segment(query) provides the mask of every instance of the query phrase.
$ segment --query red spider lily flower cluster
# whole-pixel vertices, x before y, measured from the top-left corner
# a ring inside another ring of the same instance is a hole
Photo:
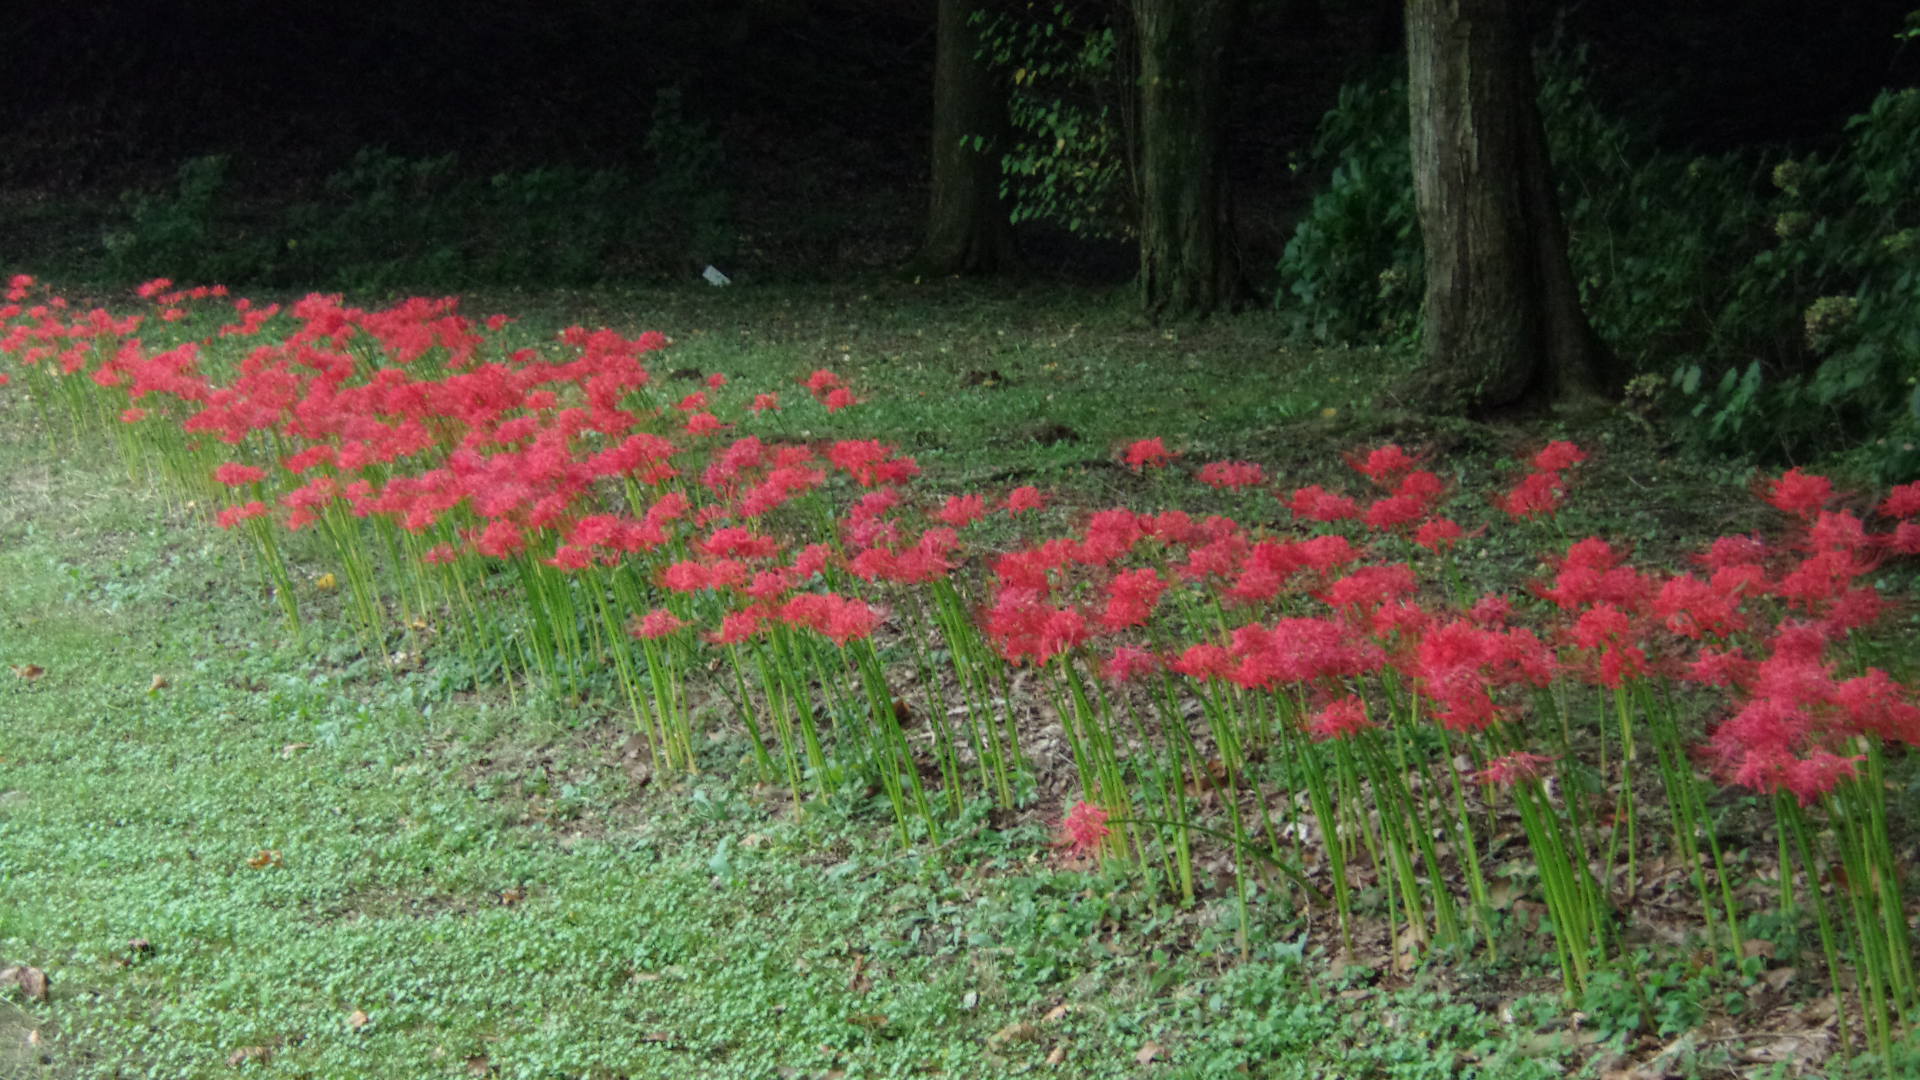
[[[1861,663],[1852,647],[1886,612],[1872,573],[1888,561],[1920,553],[1920,483],[1895,488],[1867,515],[1823,477],[1796,470],[1756,483],[1756,493],[1788,518],[1782,539],[1723,536],[1681,570],[1635,565],[1631,551],[1597,536],[1571,542],[1531,586],[1465,596],[1448,554],[1492,515],[1455,494],[1421,455],[1390,444],[1349,455],[1359,496],[1316,484],[1276,492],[1256,462],[1212,461],[1189,478],[1217,492],[1270,491],[1292,512],[1282,525],[1121,506],[1039,515],[1048,498],[1035,487],[934,496],[918,489],[919,463],[877,438],[798,441],[774,428],[779,398],[714,376],[690,394],[662,396],[647,368],[667,339],[569,327],[552,341],[513,347],[509,319],[469,320],[452,300],[414,299],[377,311],[318,294],[278,308],[158,280],[141,288],[148,315],[77,312],[16,275],[0,308],[0,352],[17,384],[103,396],[134,434],[176,447],[219,526],[263,542],[278,530],[311,529],[317,543],[358,543],[453,597],[526,581],[526,603],[560,606],[557,636],[589,624],[597,648],[643,650],[664,699],[688,656],[714,645],[722,662],[794,664],[765,678],[767,699],[826,687],[836,665],[867,680],[840,700],[893,700],[871,639],[913,648],[946,638],[945,662],[1034,667],[1033,681],[1102,710],[1107,699],[1202,703],[1194,732],[1177,709],[1089,751],[1083,788],[1121,813],[1130,770],[1110,760],[1169,746],[1225,755],[1233,722],[1215,714],[1249,704],[1250,730],[1282,725],[1303,753],[1364,759],[1407,724],[1434,725],[1490,763],[1474,778],[1490,786],[1535,783],[1559,760],[1537,691],[1551,687],[1620,702],[1672,678],[1717,701],[1706,755],[1727,782],[1813,804],[1861,777],[1876,746],[1920,741],[1920,704],[1894,674]],[[1587,453],[1558,441],[1529,456],[1527,473],[1494,501],[1512,519],[1557,514]],[[1079,854],[1102,850],[1112,832],[1106,807],[1081,801],[1065,814],[1064,842]],[[843,410],[859,398],[837,373],[806,374],[789,410]],[[1031,532],[997,553],[969,550],[999,511]],[[1169,469],[1179,456],[1153,437],[1120,452],[1132,470]],[[924,746],[961,743],[937,727],[924,742],[892,737],[907,758],[891,779],[914,784]],[[969,682],[962,714],[988,700],[998,672]],[[954,786],[965,769],[927,770]]]
[[[1111,834],[1112,830],[1108,824],[1108,811],[1097,805],[1083,801],[1076,803],[1066,814],[1061,827],[1062,838],[1073,854],[1084,855],[1096,853]]]

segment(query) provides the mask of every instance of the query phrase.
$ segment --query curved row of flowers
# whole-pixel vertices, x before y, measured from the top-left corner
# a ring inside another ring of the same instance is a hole
[[[1624,954],[1623,929],[1651,859],[1682,865],[1707,938],[1739,959],[1753,903],[1723,842],[1751,806],[1719,784],[1753,791],[1774,818],[1746,830],[1777,859],[1775,906],[1818,929],[1837,997],[1857,1001],[1858,1031],[1884,1052],[1916,1002],[1908,923],[1884,792],[1888,752],[1920,740],[1913,692],[1870,660],[1893,655],[1875,568],[1920,551],[1920,483],[1857,512],[1822,478],[1794,470],[1759,486],[1784,523],[1779,539],[1727,535],[1677,572],[1638,566],[1606,538],[1560,539],[1547,579],[1470,593],[1452,552],[1476,531],[1528,520],[1544,539],[1587,455],[1564,441],[1541,448],[1470,529],[1447,515],[1475,508],[1433,464],[1392,445],[1351,457],[1364,497],[1314,486],[1278,492],[1258,463],[1208,462],[1193,477],[1244,500],[1275,490],[1277,524],[1116,507],[1060,521],[1038,489],[928,496],[912,459],[870,438],[816,438],[795,429],[857,426],[857,392],[824,369],[786,390],[736,390],[721,374],[669,393],[647,365],[668,339],[570,327],[548,343],[515,346],[509,317],[467,318],[452,300],[415,299],[370,312],[318,294],[283,308],[157,281],[141,288],[144,314],[83,311],[15,276],[0,307],[0,377],[82,438],[112,432],[136,468],[158,467],[176,492],[250,538],[290,620],[300,620],[290,543],[344,577],[352,615],[385,653],[389,634],[434,634],[477,666],[550,692],[578,693],[609,671],[662,770],[695,770],[713,692],[749,736],[755,766],[803,801],[862,784],[886,795],[904,841],[940,835],[974,797],[1012,805],[1029,785],[1036,713],[1058,718],[1081,797],[1066,818],[1068,840],[1191,902],[1197,845],[1276,868],[1302,902],[1327,905],[1351,941],[1357,884],[1373,884],[1405,940],[1494,943],[1500,935],[1487,873],[1504,822],[1523,831],[1569,991]],[[1178,468],[1162,440],[1143,439],[1123,456],[1133,470]],[[969,536],[1019,534],[1024,521],[1047,522],[986,551]],[[1243,929],[1251,874],[1235,875]]]

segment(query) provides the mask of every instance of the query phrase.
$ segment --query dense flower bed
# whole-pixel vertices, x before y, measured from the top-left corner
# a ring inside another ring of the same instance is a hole
[[[1314,486],[1279,491],[1257,462],[1203,462],[1193,479],[1214,489],[1277,495],[1267,523],[1118,507],[1075,515],[1072,529],[1016,528],[1049,502],[1037,488],[944,495],[921,491],[915,461],[858,433],[860,392],[824,369],[785,387],[737,388],[719,373],[669,392],[648,366],[668,339],[571,328],[545,344],[509,347],[509,317],[467,318],[449,298],[364,310],[315,294],[284,309],[157,281],[141,288],[142,314],[82,311],[15,276],[0,310],[0,381],[81,438],[107,437],[253,545],[290,621],[299,624],[297,557],[337,575],[369,640],[416,634],[500,677],[559,694],[616,686],[661,771],[694,771],[711,724],[738,725],[757,768],[805,802],[862,786],[885,795],[904,843],[936,838],[978,797],[1009,807],[1032,794],[1035,733],[1058,733],[1072,766],[1064,844],[1136,870],[1151,887],[1192,902],[1197,849],[1275,868],[1302,901],[1334,914],[1350,942],[1356,918],[1384,916],[1406,942],[1494,946],[1498,919],[1487,869],[1504,830],[1525,834],[1538,896],[1569,991],[1619,960],[1645,865],[1678,866],[1704,939],[1737,960],[1754,907],[1751,851],[1734,867],[1730,843],[1771,855],[1769,906],[1818,930],[1837,997],[1855,1001],[1860,1032],[1884,1050],[1915,1001],[1906,909],[1886,798],[1888,756],[1920,738],[1920,706],[1895,673],[1876,567],[1920,552],[1920,483],[1897,488],[1867,510],[1800,469],[1761,481],[1757,493],[1782,515],[1777,537],[1721,536],[1682,570],[1639,565],[1606,537],[1560,537],[1554,522],[1587,457],[1566,441],[1537,449],[1516,481],[1485,497],[1464,497],[1433,463],[1391,444],[1351,455],[1361,495]],[[1452,554],[1478,531],[1522,527],[1557,543],[1548,577],[1470,593]],[[1123,451],[1132,470],[1184,468],[1159,438]],[[1736,841],[1724,825],[1746,806],[1770,814]],[[989,528],[1021,537],[988,550],[969,538]],[[1234,875],[1244,930],[1250,874]],[[1382,902],[1355,912],[1363,885]]]

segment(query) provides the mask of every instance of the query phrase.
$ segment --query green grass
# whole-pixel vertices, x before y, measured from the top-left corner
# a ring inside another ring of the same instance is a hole
[[[1256,888],[1249,958],[1240,957],[1231,888],[1186,911],[1147,900],[1131,882],[1066,862],[1039,818],[974,819],[941,848],[897,849],[883,799],[825,804],[796,821],[785,798],[735,774],[746,744],[730,725],[703,749],[711,769],[695,781],[662,788],[628,754],[612,696],[576,705],[508,697],[429,648],[424,665],[391,665],[323,616],[338,597],[314,592],[308,638],[289,641],[242,542],[134,484],[105,447],[49,445],[18,396],[0,392],[0,662],[45,669],[35,680],[0,672],[0,965],[33,964],[53,976],[50,1001],[0,994],[0,1077],[194,1077],[246,1072],[278,1076],[725,1077],[998,1076],[1547,1077],[1592,1056],[1595,1030],[1570,1028],[1539,965],[1432,967],[1408,973],[1341,967],[1286,907]],[[872,400],[854,424],[919,456],[936,490],[1035,482],[1079,501],[1154,502],[1174,482],[1111,467],[1114,443],[1159,434],[1197,461],[1237,455],[1282,462],[1300,484],[1334,477],[1340,450],[1412,421],[1361,407],[1386,360],[1367,354],[1284,354],[1259,318],[1169,334],[1082,295],[1010,298],[947,285],[483,298],[469,310],[541,311],[528,328],[572,322],[667,330],[679,340],[668,364],[723,372],[754,388],[832,366]],[[1712,478],[1648,451],[1615,455],[1617,519],[1664,537],[1660,508],[1634,506],[1634,486],[1650,476],[1715,527]],[[1486,464],[1542,432],[1438,426],[1415,431],[1454,447],[1464,469]],[[1026,424],[1064,424],[1074,435],[1043,446],[1020,434]],[[973,371],[999,372],[999,387],[968,383]],[[1615,424],[1603,436],[1626,444],[1638,429]]]

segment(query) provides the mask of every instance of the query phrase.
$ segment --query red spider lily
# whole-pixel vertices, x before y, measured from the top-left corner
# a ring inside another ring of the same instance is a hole
[[[1588,459],[1587,453],[1569,441],[1553,441],[1533,456],[1531,464],[1536,472],[1560,472]]]
[[[1565,485],[1559,472],[1537,471],[1529,474],[1497,501],[1499,508],[1513,519],[1522,520],[1544,515],[1553,516],[1564,502]]]
[[[695,541],[694,546],[701,554],[716,558],[770,559],[778,555],[778,543],[774,538],[755,534],[750,529],[740,526],[728,526],[715,530],[704,538]]]
[[[852,391],[845,387],[839,387],[828,392],[822,400],[829,413],[836,412],[860,403]]]
[[[578,571],[594,565],[595,557],[591,550],[563,544],[556,548],[553,555],[541,561],[546,565],[568,571]]]
[[[1414,536],[1415,544],[1437,553],[1451,550],[1465,534],[1465,530],[1457,523],[1447,518],[1434,518],[1426,521],[1416,529]]]
[[[1552,654],[1528,629],[1489,629],[1462,618],[1429,626],[1402,663],[1422,694],[1435,705],[1435,717],[1443,726],[1460,731],[1480,731],[1499,718],[1492,692],[1501,687],[1515,685],[1547,686],[1557,668]]]
[[[238,487],[264,480],[267,474],[264,469],[239,463],[227,462],[217,466],[214,471],[214,477],[217,482],[230,487]]]
[[[1052,590],[1052,575],[1070,560],[1075,545],[1070,540],[1055,540],[1034,548],[1005,553],[995,558],[992,568],[999,587],[1021,589],[1043,596]]]
[[[1129,445],[1123,455],[1123,462],[1136,473],[1147,467],[1164,467],[1176,455],[1167,449],[1161,436],[1137,441]]]
[[[817,369],[801,381],[814,396],[821,397],[835,389],[841,388],[845,385],[839,376],[827,369]]]
[[[1803,546],[1816,551],[1833,550],[1858,551],[1867,547],[1871,542],[1862,520],[1848,512],[1820,511],[1807,531]]]
[[[852,640],[870,637],[878,622],[878,614],[865,602],[831,593],[807,593],[792,597],[779,609],[778,617],[789,624],[813,629],[843,647]]]
[[[1757,565],[1764,561],[1770,553],[1768,545],[1757,536],[1725,536],[1714,539],[1708,551],[1695,557],[1695,561],[1708,569],[1717,571],[1728,567],[1737,566]]]
[[[1393,495],[1416,499],[1430,505],[1446,493],[1446,485],[1437,474],[1424,470],[1416,470],[1403,475],[1393,489]]]
[[[1200,529],[1184,511],[1170,510],[1152,516],[1142,515],[1138,520],[1139,528],[1147,536],[1167,545],[1185,545],[1201,537]]]
[[[764,620],[764,614],[756,609],[745,609],[724,614],[719,628],[707,635],[706,640],[717,645],[733,645],[749,640],[761,631]]]
[[[1707,636],[1724,638],[1747,628],[1747,620],[1740,610],[1743,590],[1721,588],[1686,573],[1665,581],[1652,601],[1652,611],[1672,633],[1695,641]]]
[[[1418,586],[1417,576],[1411,567],[1403,563],[1359,567],[1315,594],[1321,601],[1351,617],[1362,616],[1392,600],[1412,596]]]
[[[722,373],[715,372],[709,375],[706,380],[706,386],[710,389],[717,390],[726,386],[729,380],[727,376]]]
[[[1833,497],[1832,483],[1827,477],[1805,473],[1802,469],[1795,467],[1779,477],[1765,482],[1763,498],[1770,505],[1784,513],[1805,519],[1812,519]]]
[[[1148,650],[1132,645],[1119,645],[1101,667],[1102,675],[1113,683],[1124,683],[1150,674],[1160,669],[1161,663],[1159,658]]]
[[[1136,544],[1145,536],[1140,517],[1127,508],[1114,508],[1094,513],[1074,554],[1075,561],[1092,566],[1108,565],[1129,553]]]
[[[918,474],[919,468],[912,458],[893,458],[894,449],[876,440],[844,440],[829,447],[828,459],[836,467],[845,472],[863,487],[901,484]]]
[[[1377,646],[1359,640],[1345,625],[1333,620],[1313,618],[1285,618],[1268,627],[1255,623],[1236,628],[1228,652],[1236,664],[1227,677],[1246,689],[1268,690],[1283,684],[1306,683],[1320,679],[1362,675],[1377,669],[1385,658]]]
[[[1426,515],[1428,508],[1426,500],[1410,495],[1391,495],[1377,500],[1370,504],[1362,518],[1364,524],[1369,528],[1381,531],[1409,526]]]
[[[899,550],[875,546],[859,552],[849,563],[849,569],[864,580],[884,580],[902,584],[924,584],[947,577],[955,566],[953,551],[957,545],[957,537],[953,530],[946,528],[932,528],[923,533],[915,543]]]
[[[795,557],[790,567],[795,581],[804,581],[822,572],[832,560],[833,550],[826,544],[816,543],[805,547]]]
[[[1683,669],[1682,678],[1707,686],[1745,688],[1751,687],[1757,665],[1739,649],[1717,650],[1709,647],[1701,649],[1694,659]]]
[[[1004,504],[1005,511],[1010,515],[1039,510],[1044,506],[1045,498],[1037,488],[1030,486],[1023,486],[1015,489],[1009,493]]]
[[[270,512],[268,507],[263,501],[255,500],[244,504],[224,508],[217,514],[215,524],[222,529],[231,529],[242,521],[264,516]]]
[[[1364,701],[1357,696],[1349,694],[1331,701],[1309,717],[1306,727],[1308,734],[1316,740],[1326,740],[1347,738],[1378,725],[1368,717]]]
[[[794,586],[794,579],[786,569],[778,569],[757,571],[743,591],[750,598],[764,604],[771,604],[781,599]]]
[[[662,608],[650,611],[636,619],[630,628],[631,635],[639,639],[656,640],[672,635],[687,625],[669,610]]]
[[[1397,477],[1417,467],[1422,459],[1408,454],[1396,444],[1387,444],[1371,451],[1364,457],[1350,453],[1345,456],[1349,466],[1382,488],[1391,485]]]
[[[698,412],[689,416],[685,424],[684,430],[688,435],[697,436],[704,436],[726,429],[731,426],[722,422],[713,414],[706,412]]]
[[[1109,631],[1145,625],[1168,585],[1152,567],[1122,571],[1108,582],[1106,607],[1099,617],[1100,624]]]
[[[1575,543],[1561,559],[1553,585],[1536,587],[1537,593],[1565,611],[1572,611],[1595,604],[1607,603],[1631,612],[1643,610],[1652,592],[1652,582],[1631,567],[1620,564],[1620,557],[1607,542],[1596,537],[1589,537]]]
[[[1227,678],[1236,668],[1235,660],[1225,647],[1210,643],[1201,643],[1190,646],[1168,665],[1173,671],[1197,680]]]
[[[1537,782],[1546,775],[1548,767],[1555,762],[1557,758],[1521,751],[1515,751],[1490,761],[1488,767],[1474,774],[1472,778],[1475,782],[1491,786],[1510,787],[1522,783]]]
[[[1342,535],[1321,535],[1299,542],[1291,546],[1292,557],[1297,559],[1297,565],[1325,573],[1331,573],[1360,560],[1365,554]]]
[[[1480,597],[1468,611],[1468,617],[1474,624],[1483,628],[1498,629],[1505,627],[1511,617],[1512,607],[1511,599],[1504,595],[1488,593]]]
[[[1894,487],[1878,508],[1878,513],[1885,517],[1904,519],[1920,515],[1920,480]]]
[[[1242,461],[1222,461],[1206,464],[1198,471],[1198,479],[1204,484],[1218,489],[1229,490],[1258,486],[1266,482],[1265,472],[1258,464]]]
[[[1647,657],[1645,651],[1634,643],[1634,622],[1627,613],[1608,603],[1600,603],[1582,612],[1568,633],[1576,647],[1596,654],[1597,665],[1591,676],[1602,685],[1618,689],[1627,679],[1641,677],[1646,673]]]
[[[1354,518],[1361,512],[1352,498],[1327,492],[1320,485],[1311,485],[1295,490],[1288,502],[1289,508],[1294,515],[1305,519],[1327,523]]]
[[[1107,823],[1109,813],[1104,808],[1081,800],[1069,810],[1062,823],[1062,839],[1075,855],[1095,854],[1112,833]]]
[[[935,518],[943,523],[956,529],[964,527],[983,518],[986,514],[985,496],[978,494],[949,496],[940,510],[935,513]]]
[[[748,407],[749,412],[756,414],[771,411],[779,411],[780,405],[777,393],[757,393]]]
[[[1060,654],[1083,643],[1089,636],[1085,618],[1077,611],[1046,604],[1030,591],[1022,589],[1002,589],[994,607],[987,612],[984,620],[986,632],[1006,661],[1015,664],[1030,660],[1037,665],[1044,665]]]
[[[1245,536],[1235,533],[1222,536],[1188,548],[1186,561],[1175,570],[1182,579],[1198,582],[1211,578],[1222,578],[1234,573],[1248,557],[1249,543]],[[1272,586],[1276,590],[1280,586],[1277,579]]]

